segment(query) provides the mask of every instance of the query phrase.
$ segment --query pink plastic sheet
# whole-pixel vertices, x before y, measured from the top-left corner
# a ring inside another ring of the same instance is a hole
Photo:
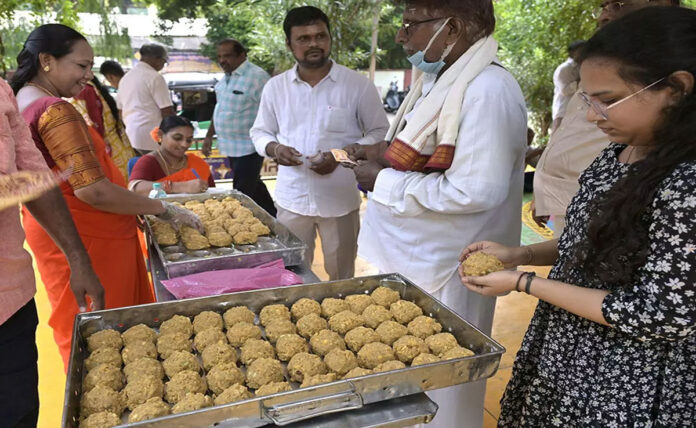
[[[282,258],[253,268],[222,270],[198,273],[162,281],[163,285],[178,299],[201,297],[244,291],[269,288],[299,284],[303,283],[302,278],[293,272],[286,270]]]

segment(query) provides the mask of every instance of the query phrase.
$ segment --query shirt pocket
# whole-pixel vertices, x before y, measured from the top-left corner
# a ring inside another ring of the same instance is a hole
[[[245,111],[248,107],[251,101],[251,97],[247,93],[247,88],[235,88],[230,90],[226,98],[228,102],[227,109],[230,112],[240,112]]]
[[[339,133],[344,132],[348,129],[348,122],[350,119],[350,112],[347,108],[342,108],[329,105],[326,112],[325,123],[324,129],[328,132],[335,132]]]

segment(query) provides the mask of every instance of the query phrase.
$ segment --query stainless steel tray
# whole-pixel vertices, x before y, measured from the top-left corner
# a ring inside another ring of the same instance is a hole
[[[197,251],[186,250],[181,243],[176,246],[161,247],[156,243],[148,219],[145,217],[145,228],[148,246],[154,248],[154,252],[161,262],[168,278],[178,277],[195,273],[216,270],[252,267],[268,262],[282,258],[286,266],[294,266],[303,264],[306,245],[268,213],[259,206],[249,197],[235,190],[228,190],[221,192],[181,196],[169,196],[161,199],[171,202],[184,202],[193,200],[222,199],[228,196],[238,199],[243,206],[251,210],[254,216],[271,229],[271,236],[259,237],[258,243],[254,245],[232,245],[228,247],[213,248]]]
[[[451,332],[461,344],[473,350],[476,354],[469,357],[423,365],[310,387],[186,413],[159,418],[132,425],[140,427],[201,427],[223,422],[238,427],[258,427],[269,423],[283,425],[327,414],[358,409],[368,404],[487,378],[496,372],[505,349],[427,293],[398,274],[390,274],[355,279],[251,291],[217,296],[160,303],[81,314],[76,316],[66,390],[63,417],[63,427],[77,427],[84,360],[87,356],[85,337],[99,330],[110,328],[122,331],[141,322],[156,329],[161,322],[177,314],[193,316],[204,310],[213,310],[221,313],[232,306],[245,305],[257,313],[263,306],[280,303],[288,305],[304,297],[321,300],[327,297],[344,297],[350,294],[370,292],[381,285],[398,291],[403,299],[414,302],[422,308],[424,313],[437,319],[443,326],[443,331]]]

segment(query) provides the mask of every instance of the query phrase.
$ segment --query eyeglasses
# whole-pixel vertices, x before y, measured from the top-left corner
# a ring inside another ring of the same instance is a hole
[[[618,12],[625,6],[634,6],[634,4],[623,2],[616,1],[614,2],[610,2],[602,5],[593,11],[593,16],[596,20],[601,16],[604,11],[614,14]],[[646,2],[647,4],[653,0],[647,0]]]
[[[638,91],[631,94],[609,105],[603,102],[596,100],[591,99],[588,95],[580,91],[579,94],[580,98],[584,101],[587,106],[592,108],[595,113],[602,117],[603,120],[608,120],[608,112],[609,110],[643,92],[656,85],[665,79],[664,77],[643,88]]]
[[[411,35],[410,31],[411,27],[415,27],[425,23],[432,22],[444,19],[444,17],[440,17],[438,18],[429,19],[427,20],[417,21],[407,22],[409,23],[404,22],[400,27],[400,29],[404,30],[404,31],[407,36],[411,36]]]

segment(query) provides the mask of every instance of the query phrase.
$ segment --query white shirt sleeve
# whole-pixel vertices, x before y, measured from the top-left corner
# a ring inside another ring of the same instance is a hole
[[[172,106],[173,105],[168,87],[165,79],[161,75],[157,75],[153,80],[151,89],[153,98],[155,102],[160,109]]]
[[[384,140],[389,128],[389,123],[384,108],[383,104],[373,83],[368,81],[364,89],[358,104],[357,117],[359,123],[363,131],[364,137],[355,143],[365,145],[374,144]]]
[[[277,142],[277,135],[279,131],[279,127],[273,103],[274,90],[272,89],[273,83],[269,81],[265,86],[262,92],[259,110],[254,123],[250,131],[250,136],[259,155],[267,157],[266,150],[266,146],[271,142]]]
[[[510,191],[511,175],[522,172],[515,169],[523,167],[523,159],[526,146],[526,113],[523,100],[519,101],[506,83],[499,81],[497,87],[491,85],[475,88],[470,86],[462,107],[462,116],[453,163],[447,171],[431,173],[403,172],[388,168],[380,172],[374,186],[373,200],[390,208],[393,213],[404,216],[416,216],[427,210],[445,214],[469,214],[489,210],[503,203]]]
[[[552,117],[554,120],[565,116],[566,108],[570,98],[577,91],[578,83],[580,78],[578,68],[572,60],[568,59],[567,61],[558,66],[554,72],[553,78],[554,88],[554,93],[552,107]]]

